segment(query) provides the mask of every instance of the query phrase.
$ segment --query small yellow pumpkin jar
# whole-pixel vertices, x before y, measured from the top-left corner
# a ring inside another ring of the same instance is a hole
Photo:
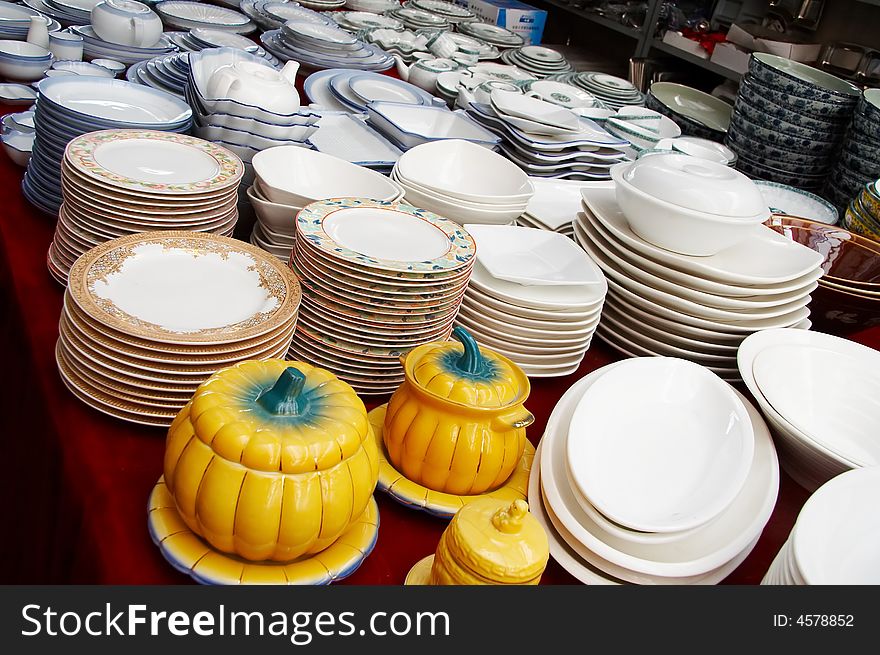
[[[417,563],[407,577],[407,584],[450,585],[537,585],[549,560],[549,545],[546,533],[539,523],[528,511],[528,504],[520,499],[512,503],[490,498],[483,498],[464,506],[454,517],[442,535],[435,554]]]
[[[460,342],[436,342],[420,346],[401,357],[406,379],[390,398],[385,418],[383,437],[389,460],[396,469],[408,479],[432,490],[458,495],[474,495],[493,491],[505,483],[519,462],[526,444],[526,427],[534,423],[534,416],[523,407],[530,391],[528,378],[517,365],[505,357],[488,350],[481,350],[471,335],[461,327],[455,327],[452,335]]]
[[[218,550],[254,561],[288,562],[326,549],[364,513],[378,479],[378,451],[363,403],[350,386],[326,370],[301,362],[265,360],[242,362],[218,372],[201,385],[171,425],[166,442],[164,478],[178,510],[188,527]]]

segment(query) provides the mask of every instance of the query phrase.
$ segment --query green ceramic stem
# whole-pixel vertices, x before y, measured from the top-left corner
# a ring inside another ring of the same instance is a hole
[[[258,397],[256,402],[267,411],[272,414],[284,416],[298,416],[303,412],[306,399],[301,395],[305,382],[305,375],[296,368],[288,367],[282,373],[272,387]]]
[[[464,351],[461,357],[457,360],[456,364],[458,368],[467,373],[473,375],[481,374],[486,369],[486,361],[480,351],[478,344],[469,332],[460,326],[454,328],[452,334],[457,339],[463,344]]]

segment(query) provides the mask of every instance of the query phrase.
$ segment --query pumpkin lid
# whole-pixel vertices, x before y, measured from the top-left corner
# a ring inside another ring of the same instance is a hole
[[[197,389],[191,401],[189,416],[197,436],[219,456],[254,470],[295,474],[325,470],[349,458],[358,451],[371,433],[364,404],[349,385],[328,371],[305,363],[271,359],[242,362],[217,372]]]
[[[516,364],[504,356],[487,349],[481,349],[471,334],[459,325],[451,333],[458,342],[450,341],[425,344],[410,351],[405,360],[405,371],[411,382],[426,391],[440,398],[464,405],[481,408],[497,408],[522,403],[528,396],[530,389],[528,378]]]
[[[494,498],[486,498],[473,501],[457,512],[447,528],[447,544],[450,556],[478,575],[489,580],[510,584],[527,582],[541,575],[549,558],[549,547],[547,535],[535,517],[529,513],[527,502],[518,499],[512,503]]]

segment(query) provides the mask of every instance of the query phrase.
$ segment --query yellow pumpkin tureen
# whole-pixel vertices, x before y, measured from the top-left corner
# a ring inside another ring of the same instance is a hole
[[[169,428],[164,465],[164,481],[186,526],[218,551],[251,561],[289,562],[327,549],[362,516],[371,500],[378,476],[378,451],[363,403],[350,386],[326,370],[301,362],[265,360],[244,362],[220,371],[200,386]]]
[[[496,585],[500,584],[537,585],[549,559],[549,543],[544,529],[528,511],[528,504],[521,499],[510,503],[490,498],[484,498],[464,506],[454,517],[442,535],[435,554],[418,562],[407,577],[407,584],[452,585]]]
[[[488,350],[481,350],[471,335],[461,327],[456,327],[452,334],[459,342],[436,342],[419,346],[402,357],[406,380],[391,397],[385,416],[383,436],[388,458],[394,467],[408,479],[429,489],[456,495],[475,495],[496,489],[507,481],[520,461],[526,444],[526,427],[535,420],[523,405],[530,392],[529,380],[518,366],[505,357]]]

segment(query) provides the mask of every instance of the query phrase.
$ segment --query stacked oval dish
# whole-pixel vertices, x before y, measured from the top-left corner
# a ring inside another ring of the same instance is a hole
[[[651,85],[646,98],[646,106],[667,116],[679,124],[684,135],[720,142],[724,140],[729,126],[732,109],[731,105],[721,99],[688,86],[669,82],[656,82]]]
[[[163,231],[130,235],[109,241],[85,253],[73,266],[61,316],[56,356],[62,379],[71,392],[84,403],[116,418],[147,425],[168,426],[199,386],[217,370],[245,360],[284,357],[293,335],[301,293],[296,279],[283,263],[250,245],[229,238],[203,233]]]
[[[318,200],[345,197],[370,198],[385,201],[396,201],[402,197],[403,191],[398,185],[379,173],[327,154],[293,146],[281,146],[262,151],[253,160],[255,179],[248,193],[258,219],[252,235],[252,242],[286,261],[289,257],[296,237],[296,215],[306,206]]]
[[[290,264],[302,283],[304,295],[300,319],[290,351],[290,359],[307,360],[331,371],[364,395],[392,393],[405,379],[400,356],[419,345],[448,338],[474,263],[475,241],[460,226],[433,213],[402,203],[353,198],[323,200],[307,206],[297,215],[297,234]]]
[[[822,274],[822,256],[760,224],[770,213],[759,190],[745,176],[725,165],[684,155],[671,154],[646,157],[614,169],[615,186],[590,185],[582,189],[584,208],[575,225],[576,239],[604,271],[611,289],[597,333],[611,346],[629,356],[662,355],[685,358],[706,366],[726,380],[737,380],[736,351],[743,338],[754,331],[775,327],[808,326],[810,295]]]
[[[404,188],[407,201],[414,205],[437,213],[458,223],[509,224],[523,213],[534,191],[532,183],[524,172],[503,157],[483,147],[466,141],[454,139],[429,142],[406,151],[397,161],[390,177]]]
[[[570,374],[577,369],[589,347],[600,316],[608,286],[601,270],[572,240],[562,235],[532,228],[490,225],[464,225],[477,244],[477,260],[457,320],[480,341],[518,364],[527,375],[534,377],[552,377]]]
[[[878,351],[849,340],[818,332],[778,329],[754,334],[744,341],[738,352],[738,362],[743,379],[776,433],[783,466],[800,485],[812,491],[833,477],[850,469],[880,465],[880,359]]]
[[[768,585],[873,585],[880,583],[880,570],[876,555],[880,550],[880,515],[876,510],[876,499],[880,494],[880,466],[840,474],[819,488],[805,503],[788,538],[771,565],[761,584]]]
[[[770,434],[759,413],[743,396],[706,368],[677,358],[653,357],[621,361],[599,369],[578,381],[564,394],[550,415],[529,480],[529,510],[543,523],[549,537],[551,554],[571,575],[588,584],[718,584],[751,553],[771,515],[777,498],[779,478],[778,462]]]
[[[75,138],[68,144],[62,164],[62,186],[64,201],[60,208],[54,239],[47,257],[49,270],[59,282],[66,285],[69,270],[78,257],[95,246],[117,237],[135,233],[170,229],[231,235],[238,219],[237,200],[238,184],[245,170],[240,158],[221,146],[186,135],[158,131],[108,130],[91,133]]]

